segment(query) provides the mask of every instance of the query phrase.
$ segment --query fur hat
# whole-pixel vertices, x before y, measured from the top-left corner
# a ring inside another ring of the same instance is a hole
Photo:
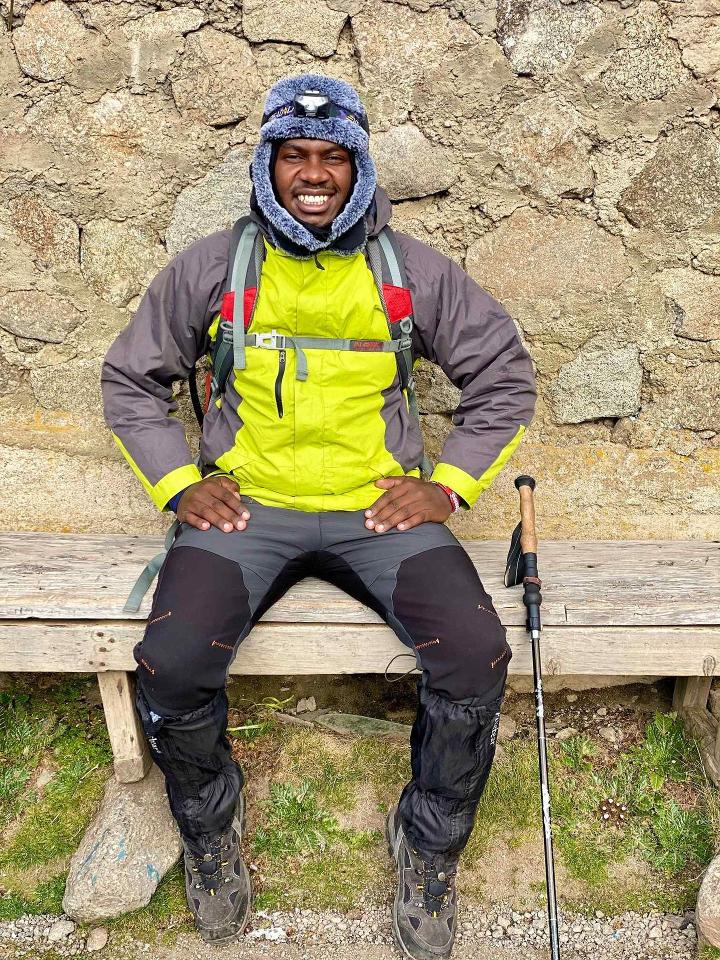
[[[264,122],[260,129],[261,139],[254,153],[251,170],[258,205],[271,226],[311,253],[328,247],[362,218],[373,200],[376,186],[376,171],[368,150],[370,137],[362,124],[367,127],[367,114],[357,93],[352,86],[341,80],[317,74],[304,74],[281,79],[271,89],[264,105]],[[354,188],[344,207],[332,222],[326,239],[320,239],[282,207],[275,196],[270,166],[273,153],[273,142],[292,138],[320,139],[336,143],[350,150],[354,156],[356,175]],[[359,118],[361,122],[341,116],[324,119],[289,114],[270,116],[280,108],[293,103],[295,96],[309,90],[316,90],[328,97],[337,106]]]

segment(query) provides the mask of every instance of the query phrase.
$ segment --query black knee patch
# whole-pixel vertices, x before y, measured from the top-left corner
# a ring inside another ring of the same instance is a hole
[[[236,646],[250,622],[249,595],[244,583],[241,568],[231,560],[194,547],[184,546],[172,549],[166,558],[143,639],[133,650],[139,676],[150,697],[167,711],[188,711],[208,703],[225,684],[227,669],[234,655]]]
[[[452,700],[478,699],[491,700],[502,694],[512,653],[506,639],[506,632],[468,554],[460,546],[450,545],[430,549],[405,560],[399,565],[393,599],[394,614],[413,640],[429,687]]]

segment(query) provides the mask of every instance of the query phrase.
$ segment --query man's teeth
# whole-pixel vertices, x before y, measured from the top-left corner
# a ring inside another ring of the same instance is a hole
[[[329,196],[325,195],[321,196],[317,195],[299,195],[299,200],[303,203],[319,206],[323,205],[329,200]]]

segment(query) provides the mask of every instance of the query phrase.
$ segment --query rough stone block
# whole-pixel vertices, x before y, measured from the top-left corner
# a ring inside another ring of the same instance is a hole
[[[605,294],[630,276],[631,270],[621,239],[610,235],[587,219],[548,216],[524,207],[470,247],[467,254],[466,267],[471,276],[505,304],[526,301],[532,304],[539,298],[548,298],[556,301],[568,293]]]
[[[83,319],[82,314],[69,302],[38,291],[28,290],[21,290],[8,293],[0,297],[0,327],[17,336],[34,340],[52,343],[62,343],[66,337]]]
[[[127,305],[132,298],[142,293],[155,275],[167,262],[168,258],[154,231],[147,228],[129,223],[119,223],[105,219],[97,219],[89,222],[83,230],[80,258],[82,272],[91,287],[103,300],[118,306]]]
[[[228,228],[240,217],[247,213],[251,187],[249,168],[252,150],[244,146],[231,151],[217,168],[209,173],[196,185],[187,188],[178,196],[166,235],[166,246],[170,254],[175,255],[193,242],[215,231]]]
[[[181,852],[179,832],[170,812],[161,772],[154,765],[146,778],[132,784],[120,784],[112,777],[108,783],[101,806],[71,861],[63,903],[63,910],[75,920],[88,923],[111,918],[147,905],[163,875],[177,862]]]
[[[23,24],[12,33],[15,49],[22,71],[30,77],[43,81],[59,80],[71,73],[86,51],[88,45],[97,44],[97,36],[85,28],[81,21],[62,0],[53,0],[45,4],[35,3],[30,6]]]
[[[180,7],[175,9],[166,10],[148,14],[123,25],[121,29],[127,45],[127,73],[134,83],[140,85],[163,83],[172,64],[185,48],[185,34],[200,29],[206,18],[205,12],[191,7]]]
[[[712,131],[693,124],[680,131],[674,132],[661,142],[655,153],[622,194],[618,206],[634,227],[653,227],[673,232],[681,232],[720,216],[720,138]]]
[[[497,138],[495,145],[501,155],[504,168],[509,171],[515,183],[529,187],[548,198],[563,196],[585,197],[592,194],[595,180],[594,172],[589,160],[590,140],[582,131],[583,118],[570,104],[559,101],[556,94],[546,94],[524,102],[512,111]]]
[[[642,380],[642,370],[635,345],[618,349],[597,350],[583,352],[574,360],[562,367],[551,392],[557,423],[578,423],[603,417],[619,417],[636,413],[640,408],[640,392]]]
[[[692,340],[709,341],[720,337],[720,277],[708,275],[692,269],[662,270],[659,279],[675,320],[675,331],[678,336]]]
[[[430,142],[413,124],[408,123],[379,134],[371,140],[372,152],[376,162],[379,181],[387,191],[392,201],[421,197],[444,191],[457,179],[452,153],[448,149]]]
[[[696,913],[696,922],[700,935],[713,947],[720,948],[720,856],[716,856],[706,870],[699,892]]]
[[[250,46],[246,41],[207,26],[187,39],[186,51],[171,70],[171,84],[175,102],[180,110],[205,123],[213,125],[228,124],[247,117],[261,94],[261,85]]]
[[[284,0],[245,0],[243,7],[243,29],[249,40],[257,42],[271,40],[302,44],[313,54],[320,57],[329,57],[336,51],[340,34],[347,19],[347,12],[335,9],[323,0],[316,0],[312,3],[289,3]]]
[[[535,76],[549,76],[572,61],[577,47],[589,38],[605,16],[597,7],[582,0],[567,5],[557,0],[537,0],[531,4],[526,0],[507,0],[498,8],[497,27],[497,37],[517,74],[527,74]]]

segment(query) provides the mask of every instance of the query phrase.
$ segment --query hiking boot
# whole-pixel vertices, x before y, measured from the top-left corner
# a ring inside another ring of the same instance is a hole
[[[189,907],[194,916],[196,929],[204,941],[217,945],[228,943],[242,934],[248,922],[251,908],[251,891],[249,874],[241,855],[240,844],[244,820],[244,799],[241,792],[233,821],[225,831],[209,840],[191,841],[182,836],[184,852],[186,894]]]
[[[454,867],[452,873],[438,872],[432,861],[424,860],[407,840],[396,806],[388,812],[386,823],[386,837],[390,854],[397,866],[398,881],[393,910],[393,930],[396,941],[405,956],[414,960],[444,960],[450,956],[456,932],[457,910]]]

